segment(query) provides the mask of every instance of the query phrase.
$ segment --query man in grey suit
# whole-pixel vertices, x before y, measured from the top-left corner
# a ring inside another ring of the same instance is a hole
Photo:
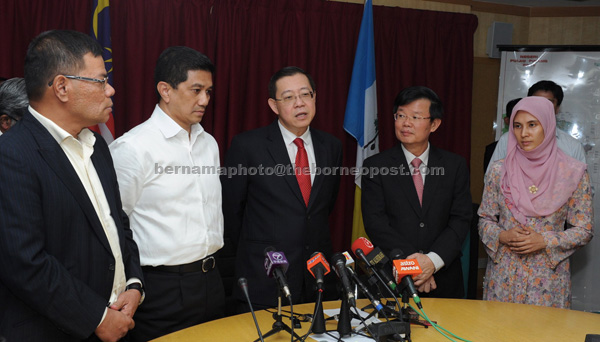
[[[409,87],[400,92],[394,102],[395,133],[400,143],[394,147],[369,158],[363,163],[371,172],[362,176],[362,210],[366,231],[373,243],[387,254],[398,247],[408,259],[417,259],[424,272],[414,277],[415,285],[422,296],[462,298],[464,291],[460,258],[462,244],[469,230],[472,213],[468,168],[464,159],[457,155],[432,146],[429,142],[429,136],[439,128],[442,121],[443,109],[440,99],[431,89],[424,87]]]
[[[85,128],[106,121],[111,113],[114,90],[108,82],[100,45],[84,33],[55,30],[42,33],[32,41],[27,52],[25,64],[25,81],[30,104],[29,110],[18,123],[0,138],[0,333],[10,341],[118,341],[134,326],[133,316],[143,296],[143,280],[137,248],[121,205],[116,176],[108,148],[102,137]]]

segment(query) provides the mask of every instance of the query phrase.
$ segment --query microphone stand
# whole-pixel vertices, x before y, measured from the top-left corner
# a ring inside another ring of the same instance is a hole
[[[293,338],[300,340],[300,336],[299,336],[288,326],[282,321],[281,306],[282,308],[282,296],[281,289],[278,288],[278,309],[276,313],[273,313],[273,317],[275,321],[272,326],[272,329],[263,335],[263,338],[267,339],[266,338],[279,332],[283,330],[291,334]],[[292,314],[290,320],[295,319]],[[257,342],[260,340],[258,339],[253,342]],[[290,302],[291,305],[291,299]]]

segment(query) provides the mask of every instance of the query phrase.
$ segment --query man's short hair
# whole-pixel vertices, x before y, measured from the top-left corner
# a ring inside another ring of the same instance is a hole
[[[561,86],[557,85],[555,82],[548,80],[541,80],[533,85],[529,88],[527,96],[533,96],[533,94],[539,91],[548,91],[552,92],[554,97],[557,101],[557,107],[561,105],[564,97],[564,94]]]
[[[25,80],[22,78],[13,78],[3,82],[0,86],[0,115],[7,114],[13,121],[19,121],[28,107],[29,103],[26,90]]]
[[[509,101],[506,105],[506,116],[509,120],[510,119],[512,112],[512,111],[514,107],[522,98],[516,98],[514,99]]]
[[[191,48],[184,46],[173,46],[164,50],[159,57],[156,64],[154,75],[155,87],[159,101],[161,97],[157,88],[159,82],[165,82],[175,89],[181,83],[187,81],[189,71],[204,70],[214,74],[215,68],[210,59],[205,55]]]
[[[406,105],[420,99],[426,99],[430,101],[430,110],[431,122],[435,119],[442,119],[443,115],[443,107],[441,101],[437,95],[434,91],[426,87],[422,86],[414,86],[403,89],[397,96],[394,101],[393,113],[397,113],[398,107]]]
[[[79,71],[85,68],[84,55],[91,52],[94,57],[100,56],[102,52],[101,46],[87,34],[75,31],[65,30],[50,30],[42,33],[32,40],[28,48],[25,63],[24,71],[27,94],[30,101],[35,101],[41,99],[50,82],[58,75],[64,74],[77,75]]]
[[[275,99],[277,90],[276,86],[276,82],[280,79],[284,77],[292,76],[298,74],[302,74],[306,76],[308,80],[313,92],[316,91],[315,84],[310,74],[298,67],[294,66],[288,66],[283,68],[278,71],[272,76],[268,85],[268,90],[269,98]]]

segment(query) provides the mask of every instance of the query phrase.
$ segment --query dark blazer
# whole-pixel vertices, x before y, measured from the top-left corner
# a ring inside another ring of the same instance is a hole
[[[223,192],[223,207],[226,233],[237,246],[236,267],[236,279],[243,276],[247,278],[252,303],[265,306],[277,305],[277,288],[274,280],[267,278],[264,267],[264,249],[271,245],[278,251],[283,251],[289,263],[289,268],[286,275],[294,302],[298,302],[316,281],[306,270],[306,262],[316,250],[327,256],[331,254],[331,244],[328,220],[337,196],[340,180],[339,171],[342,161],[341,141],[329,134],[310,128],[317,167],[326,172],[327,168],[337,168],[337,175],[317,174],[314,180],[308,206],[304,203],[277,120],[270,125],[234,136],[223,165],[237,170],[237,175],[225,175],[221,177]],[[242,301],[245,297],[236,285],[234,295]]]
[[[463,297],[464,290],[460,260],[462,244],[469,230],[472,213],[472,207],[469,183],[469,174],[465,160],[457,155],[431,146],[428,163],[430,174],[426,175],[423,196],[423,206],[419,205],[418,197],[401,144],[369,158],[364,163],[365,167],[376,169],[380,172],[362,176],[362,211],[366,231],[375,246],[379,246],[387,255],[392,249],[400,248],[406,256],[416,252],[436,252],[446,264],[441,270],[433,274],[438,288],[429,294],[433,297]],[[382,175],[385,168],[389,170],[390,174]],[[397,171],[396,175],[392,174],[393,169]]]
[[[109,299],[114,277],[115,261],[103,228],[91,202],[74,169],[60,146],[50,134],[30,113],[26,113],[21,121],[0,138],[0,336],[6,337],[8,341],[63,341],[98,340],[94,333],[101,320]],[[111,215],[116,224],[127,278],[136,277],[143,281],[137,247],[132,237],[127,218],[122,209],[116,176],[108,148],[103,138],[96,134],[96,141],[91,159],[100,179],[110,207]]]

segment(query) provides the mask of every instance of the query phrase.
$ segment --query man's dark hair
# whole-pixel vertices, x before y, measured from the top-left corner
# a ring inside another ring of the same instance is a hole
[[[308,79],[311,88],[313,92],[316,91],[315,84],[310,74],[309,74],[302,69],[298,67],[294,66],[288,66],[283,68],[278,71],[271,77],[268,87],[269,98],[275,99],[277,90],[276,86],[276,82],[280,79],[284,77],[292,76],[297,74],[301,74],[305,75]]]
[[[393,113],[397,112],[399,106],[407,105],[417,100],[422,99],[426,99],[430,101],[430,108],[431,122],[435,119],[442,119],[443,115],[443,107],[441,101],[437,95],[434,91],[426,87],[422,86],[414,86],[403,89],[397,96],[394,101]]]
[[[29,103],[26,91],[25,79],[21,78],[12,78],[0,84],[0,115],[7,114],[13,121],[19,121],[28,107]]]
[[[517,99],[510,100],[506,105],[506,117],[510,120],[511,115],[514,107],[522,98],[515,98]]]
[[[528,91],[527,96],[533,96],[533,94],[539,91],[548,91],[552,92],[554,97],[557,101],[557,106],[560,106],[564,98],[564,94],[561,86],[557,85],[555,82],[547,80],[543,80],[536,83],[530,87]]]
[[[184,46],[173,46],[164,50],[159,57],[156,64],[154,75],[155,87],[159,101],[161,98],[156,85],[160,82],[166,82],[176,90],[180,83],[187,81],[189,71],[203,70],[214,74],[215,68],[210,59],[205,55],[191,48]]]
[[[80,32],[67,30],[50,30],[42,33],[32,40],[28,48],[25,60],[24,75],[28,97],[30,101],[35,101],[40,99],[50,83],[57,75],[65,74],[70,75],[77,75],[79,71],[85,68],[84,55],[91,52],[94,57],[102,55],[102,49],[100,45],[88,35]]]

